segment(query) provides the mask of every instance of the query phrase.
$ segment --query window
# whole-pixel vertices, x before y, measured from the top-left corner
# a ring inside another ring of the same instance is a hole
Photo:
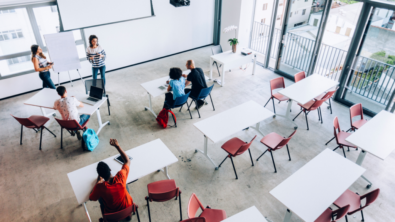
[[[58,6],[51,6],[51,12],[56,13],[58,12],[57,7]]]
[[[0,10],[0,14],[16,13],[14,12],[16,12],[15,9],[11,9],[9,10]]]
[[[0,41],[9,40],[17,39],[19,38],[23,38],[23,34],[21,30],[22,29],[16,30],[19,32],[17,32],[14,30],[12,30],[0,32]]]
[[[264,3],[266,4],[263,4],[263,10],[267,10],[268,3]]]
[[[280,20],[281,19],[281,15],[277,15],[277,16],[276,20]]]
[[[303,9],[302,14],[303,15],[305,15],[306,11],[306,9]]]
[[[292,17],[292,14],[294,13],[290,12],[290,17]]]

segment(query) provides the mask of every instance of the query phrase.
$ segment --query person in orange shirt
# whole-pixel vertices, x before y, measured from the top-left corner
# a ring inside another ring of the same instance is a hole
[[[129,191],[126,183],[129,172],[130,160],[126,154],[120,146],[116,139],[110,139],[110,145],[116,148],[124,160],[125,160],[121,170],[113,177],[111,174],[111,170],[107,164],[103,162],[99,162],[97,168],[98,175],[97,182],[92,191],[89,197],[90,201],[99,201],[101,208],[103,213],[114,213],[122,210],[132,205],[133,204],[133,200],[129,193]]]

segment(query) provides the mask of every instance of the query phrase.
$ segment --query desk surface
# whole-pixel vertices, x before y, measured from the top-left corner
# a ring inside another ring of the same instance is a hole
[[[250,63],[253,58],[254,53],[253,53],[249,55],[242,55],[241,53],[241,49],[240,49],[235,53],[234,54],[231,50],[223,52],[223,53],[213,55],[210,57],[214,60],[224,64],[229,63],[229,64],[234,63],[240,63],[237,61],[242,60],[248,60]]]
[[[253,206],[241,212],[226,219],[220,222],[240,222],[244,221],[249,222],[267,222],[267,221],[264,217],[258,210],[255,206]]]
[[[179,161],[176,157],[160,139],[155,140],[127,151],[126,154],[132,157],[129,174],[127,179],[127,183],[131,182]],[[78,202],[80,204],[88,201],[90,192],[91,192],[96,182],[98,175],[96,169],[98,162],[92,164],[67,174],[72,187]],[[108,164],[112,171],[113,177],[122,167],[122,165],[113,159],[120,154],[117,154],[102,161]],[[109,146],[108,144],[108,149],[116,149]]]
[[[301,104],[305,104],[325,92],[334,87],[338,85],[338,82],[334,81],[330,79],[317,74],[314,74],[292,85],[287,87],[284,89],[279,91],[279,93]]]
[[[326,149],[318,155],[271,191],[269,192],[289,209],[305,221],[314,221],[342,194],[362,175],[365,169],[329,149]]]
[[[246,128],[262,121],[273,116],[275,114],[268,110],[261,105],[252,100],[232,108],[196,123],[193,125],[197,128],[213,142],[215,143],[225,138]]]
[[[58,94],[55,89],[44,88],[34,95],[34,96],[27,100],[24,104],[27,105],[35,106],[49,109],[53,109],[54,105],[54,102],[61,98]],[[86,114],[91,115],[108,99],[104,96],[103,99],[95,104],[94,106],[84,103],[84,107],[80,108],[79,106],[77,111],[81,114]],[[76,90],[72,89],[67,89],[69,97],[74,96],[80,101],[83,99],[88,97],[89,96],[84,93],[78,92]]]
[[[390,155],[390,154],[395,148],[395,114],[386,111],[382,111],[375,116],[354,133],[345,140],[349,142],[379,158],[383,160]]]

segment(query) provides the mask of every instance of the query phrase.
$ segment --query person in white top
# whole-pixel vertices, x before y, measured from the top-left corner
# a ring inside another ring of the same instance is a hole
[[[55,101],[54,105],[54,109],[59,111],[61,115],[63,120],[76,120],[81,125],[83,125],[90,117],[90,115],[82,114],[84,115],[80,115],[79,116],[77,107],[82,107],[84,106],[82,102],[78,101],[75,97],[67,97],[67,92],[65,87],[64,86],[60,86],[56,89],[61,98]],[[76,132],[77,134],[78,139],[81,140],[82,136],[81,137],[81,132],[77,130]],[[72,136],[75,136],[74,132],[72,132]]]

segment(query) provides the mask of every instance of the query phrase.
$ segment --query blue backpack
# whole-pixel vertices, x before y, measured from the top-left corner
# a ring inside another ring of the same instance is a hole
[[[97,135],[93,129],[87,129],[83,134],[83,140],[85,141],[86,149],[90,151],[93,151],[99,143],[99,139]]]

